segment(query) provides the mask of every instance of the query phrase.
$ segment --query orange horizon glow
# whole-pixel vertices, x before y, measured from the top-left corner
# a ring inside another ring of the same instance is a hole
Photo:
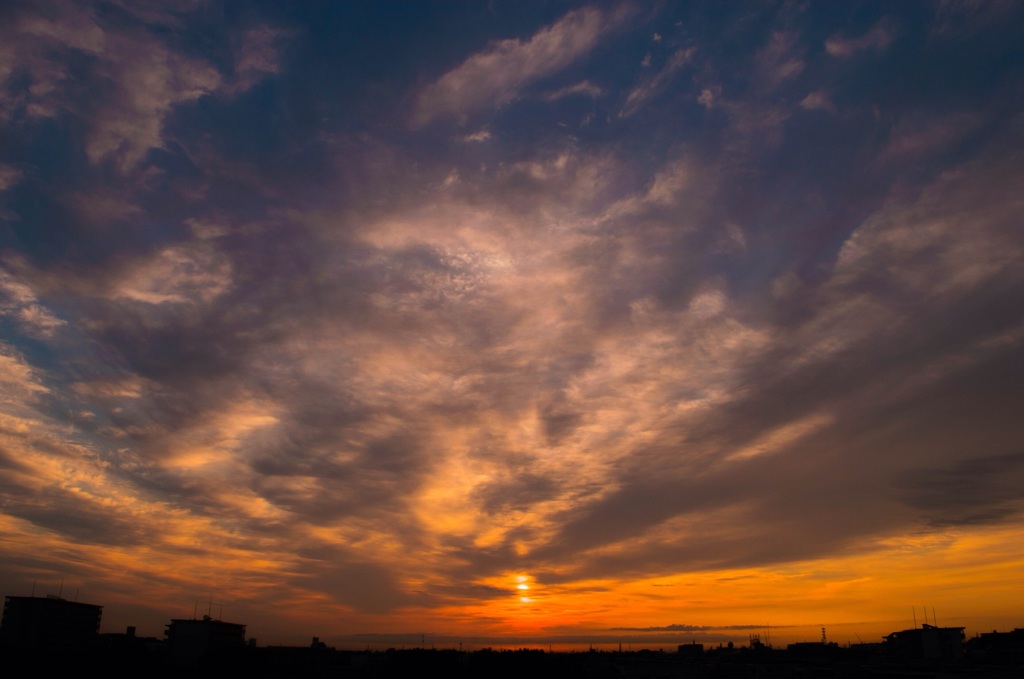
[[[200,589],[196,574],[204,573],[206,589],[229,593],[212,596],[226,618],[248,624],[250,634],[268,643],[302,636],[300,629],[343,644],[350,634],[399,635],[422,629],[449,641],[456,638],[525,639],[543,647],[545,639],[566,649],[589,645],[562,639],[591,636],[608,645],[610,636],[631,639],[708,637],[743,639],[763,626],[776,644],[818,639],[820,627],[827,627],[830,639],[843,643],[878,640],[885,634],[923,622],[966,627],[968,634],[1017,627],[1024,569],[1024,547],[1017,531],[1004,528],[966,534],[958,531],[894,538],[844,556],[771,567],[722,570],[627,580],[597,579],[560,583],[537,582],[530,574],[513,571],[476,582],[506,594],[474,602],[455,603],[427,609],[401,608],[380,616],[361,616],[357,627],[344,622],[351,614],[320,595],[278,597],[283,593],[272,583],[288,566],[271,558],[253,561],[247,552],[217,554],[218,564],[163,563],[162,571],[151,570],[163,559],[140,560],[138,552],[93,554],[90,559],[120,566],[106,576],[96,571],[87,590],[111,592],[100,604],[105,606],[104,630],[117,631],[110,619],[126,619],[117,607],[132,603],[132,597],[116,596],[117,586],[131,583],[123,576],[148,571],[154,575],[176,573],[178,586],[155,597],[173,599],[181,589]],[[273,618],[294,620],[296,633],[268,637],[261,622],[276,608]],[[187,616],[180,603],[165,611],[166,618]],[[706,627],[708,631],[672,631],[671,625]],[[17,533],[10,524],[4,526],[4,539],[16,538]],[[659,642],[635,641],[636,647],[654,647]],[[217,571],[237,574],[231,581],[218,576]],[[752,626],[751,630],[729,630],[736,625]],[[159,630],[146,631],[159,637]]]

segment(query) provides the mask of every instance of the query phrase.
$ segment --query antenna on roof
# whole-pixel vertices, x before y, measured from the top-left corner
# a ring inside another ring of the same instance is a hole
[[[62,577],[60,587],[59,589],[58,598],[61,598],[62,596],[62,592],[64,579]]]
[[[933,622],[937,628],[937,621],[934,605],[932,610],[933,616]]]

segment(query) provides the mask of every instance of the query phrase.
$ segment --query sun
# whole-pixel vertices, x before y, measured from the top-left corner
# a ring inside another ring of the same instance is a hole
[[[531,588],[531,583],[532,579],[526,575],[517,575],[515,579],[517,583],[515,587],[519,595],[519,602],[525,604],[532,603],[533,599],[527,595]]]

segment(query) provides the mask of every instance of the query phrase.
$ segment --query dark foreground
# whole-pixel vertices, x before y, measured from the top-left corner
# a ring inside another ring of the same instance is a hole
[[[833,644],[777,650],[766,647],[704,650],[682,647],[677,654],[656,651],[552,653],[529,649],[510,651],[485,650],[470,652],[418,649],[377,652],[340,651],[317,644],[310,647],[248,647],[210,652],[194,658],[172,658],[161,644],[141,639],[119,638],[80,648],[46,649],[6,645],[0,648],[1,667],[27,674],[48,676],[54,673],[96,674],[100,676],[193,677],[343,678],[439,677],[500,679],[505,678],[579,677],[584,678],[776,679],[849,678],[966,679],[975,678],[1018,679],[1024,676],[1024,658],[1019,647],[977,649],[961,658],[931,662],[893,657],[877,644],[841,648]]]

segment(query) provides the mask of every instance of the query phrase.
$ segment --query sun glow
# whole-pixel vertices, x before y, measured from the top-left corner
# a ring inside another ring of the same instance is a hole
[[[534,598],[528,595],[531,589],[531,577],[527,575],[517,575],[515,578],[516,582],[515,589],[518,594],[518,601],[522,604],[529,604],[534,602]]]

